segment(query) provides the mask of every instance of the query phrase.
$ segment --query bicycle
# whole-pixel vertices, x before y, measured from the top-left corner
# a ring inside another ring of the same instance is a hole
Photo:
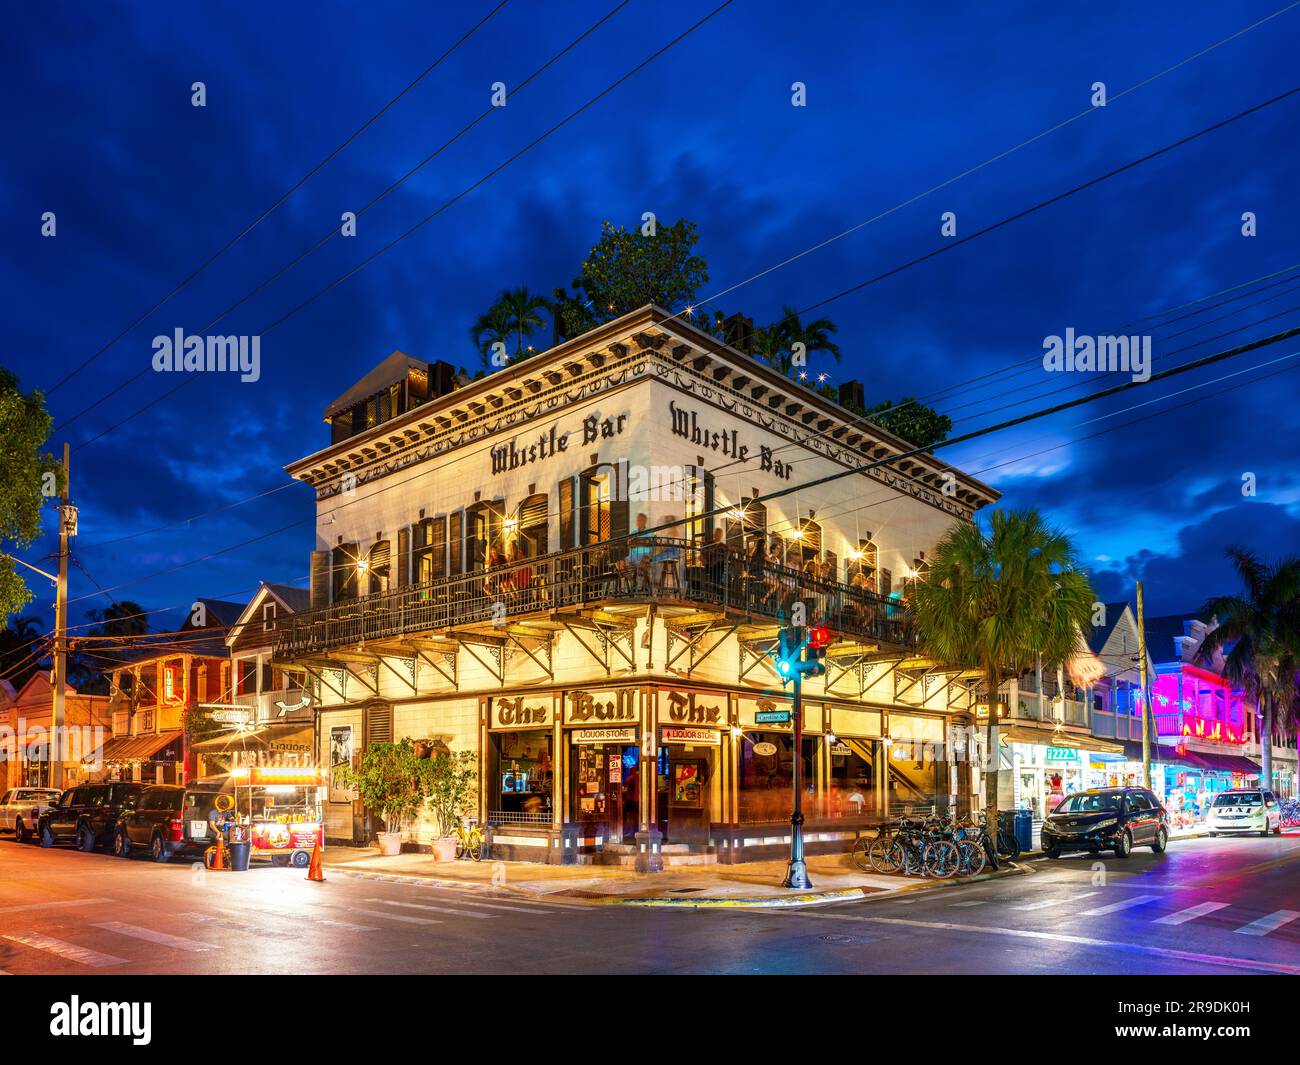
[[[485,833],[476,818],[465,819],[457,816],[452,835],[456,841],[456,859],[459,860],[467,856],[475,862],[481,861],[486,849]]]

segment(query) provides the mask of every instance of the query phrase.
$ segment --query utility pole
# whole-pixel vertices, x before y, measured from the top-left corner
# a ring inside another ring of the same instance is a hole
[[[1139,665],[1140,684],[1142,692],[1142,742],[1143,784],[1147,789],[1151,789],[1151,736],[1153,720],[1147,663],[1148,659],[1146,642],[1143,585],[1139,580],[1136,585]]]
[[[70,502],[70,445],[65,442],[63,448],[64,479],[58,516],[59,530],[59,549],[57,579],[54,656],[53,701],[50,736],[50,788],[62,789],[64,782],[63,770],[65,703],[67,671],[66,653],[67,647],[67,606],[69,538],[76,533],[76,513]]]
[[[803,827],[801,766],[802,758],[802,726],[801,673],[796,671],[793,676],[793,755],[792,766],[793,800],[791,823],[791,852],[784,887],[801,890],[810,890],[812,885],[808,875],[804,855]]]

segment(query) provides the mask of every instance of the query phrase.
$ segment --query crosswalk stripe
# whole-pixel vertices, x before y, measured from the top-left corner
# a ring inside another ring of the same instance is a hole
[[[377,918],[421,925],[434,925],[444,923],[438,920],[371,910],[357,910],[356,912],[362,915]]]
[[[103,953],[37,933],[9,934],[4,936],[5,939],[34,949],[41,950],[78,963],[93,967],[104,967],[126,963],[126,959]]]
[[[521,905],[507,905],[496,903],[482,902],[456,896],[455,900],[464,905],[475,907],[500,910],[504,911],[548,915],[552,915],[552,911]]]
[[[478,919],[494,919],[496,915],[467,910],[424,904],[381,899],[376,897],[363,900],[369,903],[407,908],[424,910],[458,916],[468,917]]]
[[[1209,914],[1226,907],[1228,903],[1214,902],[1206,902],[1176,912],[1157,919],[1152,923],[1168,925],[1179,925]]]
[[[1234,930],[1238,934],[1257,936],[1264,936],[1286,925],[1300,917],[1300,911],[1287,910],[1283,909],[1275,912]]]
[[[111,898],[92,898],[50,901],[0,907],[0,913],[12,913],[31,910],[43,910],[109,903],[113,901]]]
[[[1155,900],[1159,896],[1151,895],[1140,895],[1129,899],[1082,912],[1082,916],[1101,916],[1147,903]]]
[[[214,944],[203,943],[183,937],[173,935],[138,926],[116,921],[94,923],[94,927],[155,944],[195,952],[203,952],[218,949]]]
[[[1032,903],[1011,907],[1016,910],[1025,911],[1044,909],[1061,905],[1096,895],[1098,892],[1086,892],[1082,894],[1038,901]]]

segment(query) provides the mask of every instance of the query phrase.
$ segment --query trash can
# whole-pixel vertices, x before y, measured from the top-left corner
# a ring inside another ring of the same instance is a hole
[[[1032,813],[1029,809],[1019,808],[1014,811],[1014,834],[1022,853],[1032,850],[1033,842]]]
[[[251,857],[251,830],[249,825],[233,824],[229,830],[229,842],[228,846],[231,871],[248,871]]]

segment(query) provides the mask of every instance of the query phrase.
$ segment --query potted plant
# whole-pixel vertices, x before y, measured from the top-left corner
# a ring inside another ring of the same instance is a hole
[[[438,836],[432,840],[432,848],[437,861],[453,861],[456,856],[456,840],[454,835],[457,819],[471,809],[476,796],[477,758],[472,751],[458,751],[434,756],[425,763],[425,793],[431,807]]]
[[[425,774],[421,768],[427,764],[419,759],[409,739],[404,739],[398,743],[378,742],[367,746],[356,768],[341,766],[341,776],[344,786],[355,791],[366,807],[377,814],[383,821],[387,831],[376,832],[381,855],[392,856],[401,852],[402,828],[416,816],[425,800]]]

